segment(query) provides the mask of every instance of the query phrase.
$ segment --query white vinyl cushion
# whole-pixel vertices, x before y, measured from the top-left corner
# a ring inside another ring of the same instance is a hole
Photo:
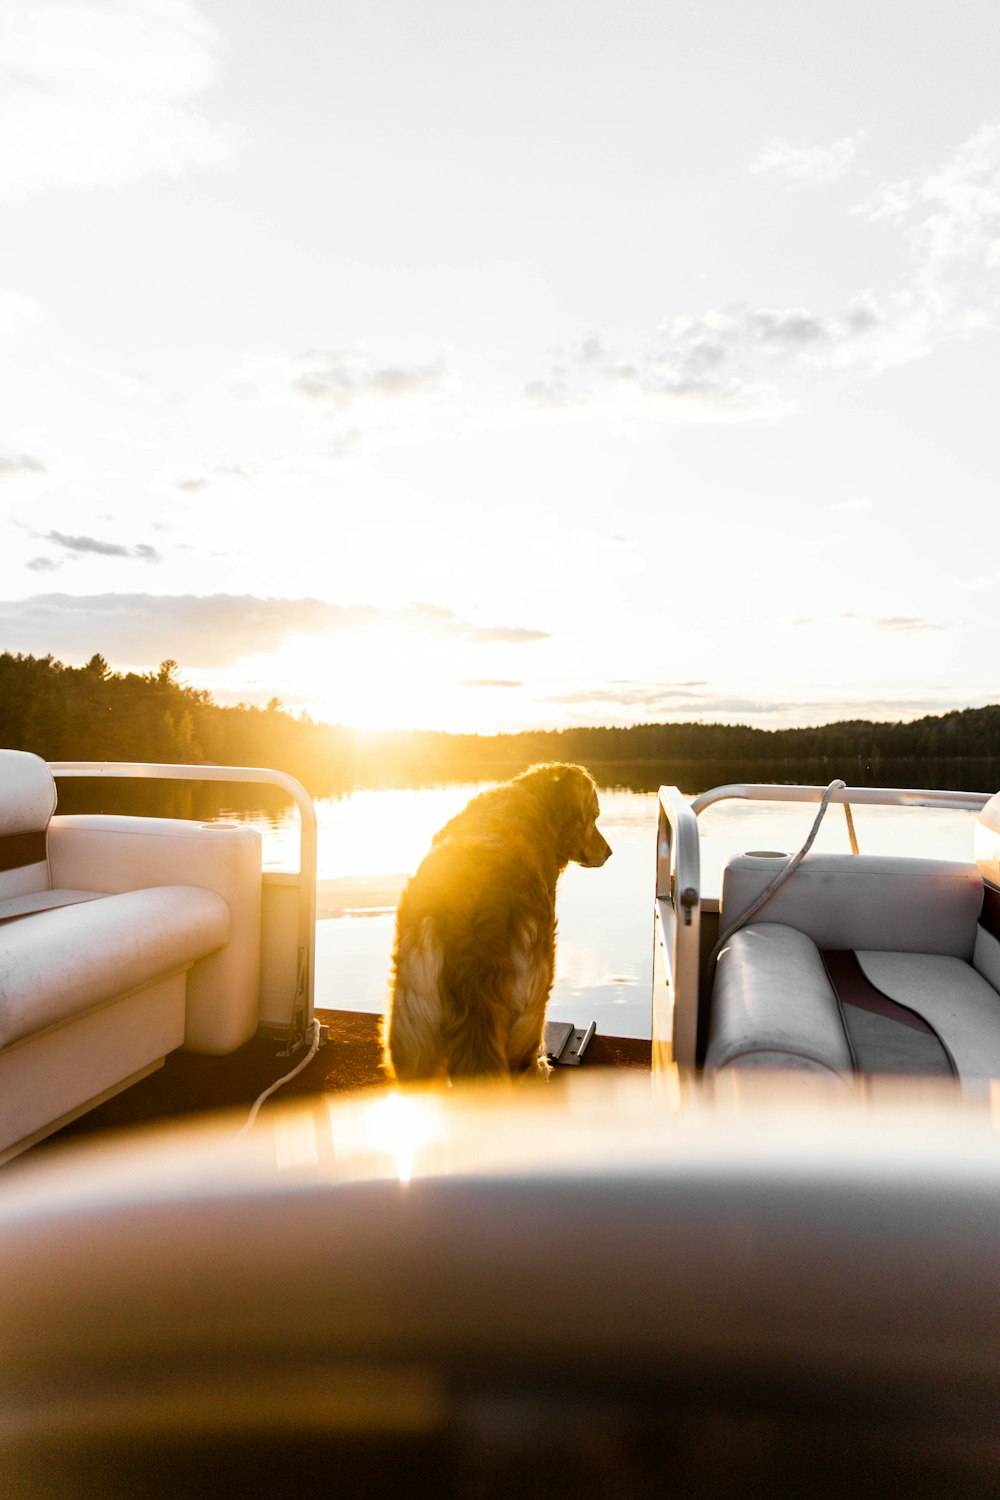
[[[45,761],[29,752],[0,749],[0,836],[45,830],[56,805],[56,792],[54,780]]]
[[[887,950],[947,954],[970,961],[972,957],[977,923],[982,906],[983,880],[975,864],[901,857],[811,854],[755,915],[754,922],[786,924],[806,933],[819,948]],[[721,930],[733,924],[787,863],[785,857],[741,855],[729,860],[723,873]]]
[[[8,839],[26,835],[44,835],[56,803],[55,783],[45,761],[27,752],[2,749],[0,753],[0,900],[46,890],[50,883],[49,872],[44,853],[44,838],[38,838],[40,857],[25,864],[23,849],[9,869],[3,843]]]
[[[38,1133],[47,1133],[63,1121],[152,1068],[183,1043],[185,971],[175,971],[172,975],[89,1010],[68,1024],[52,1026],[0,1051],[0,1157]]]
[[[257,830],[235,825],[204,825],[184,820],[102,815],[76,815],[53,818],[49,835],[49,861],[54,885],[115,893],[155,886],[190,884],[217,893],[231,912],[231,932],[224,950],[197,964],[188,977],[185,1046],[189,1051],[224,1056],[251,1038],[257,1030],[260,980],[261,902],[261,836]]]
[[[0,926],[0,1047],[67,1019],[189,964],[220,947],[229,937],[230,915],[226,902],[214,892],[191,886],[166,886],[129,892],[89,903],[47,911]]]

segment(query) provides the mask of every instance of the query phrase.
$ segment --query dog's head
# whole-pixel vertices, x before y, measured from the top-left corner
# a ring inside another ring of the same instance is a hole
[[[532,767],[514,780],[528,787],[545,806],[548,821],[553,831],[561,864],[572,861],[587,867],[601,867],[613,851],[596,826],[600,811],[596,786],[589,772],[576,764],[552,763]]]

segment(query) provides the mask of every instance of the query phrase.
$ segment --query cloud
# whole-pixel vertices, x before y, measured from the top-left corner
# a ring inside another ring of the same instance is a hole
[[[874,617],[862,616],[852,612],[844,612],[831,621],[807,617],[798,618],[791,621],[792,627],[820,627],[826,629],[832,624],[860,627],[887,633],[907,633],[964,629],[962,624],[947,624],[924,617],[908,616]]]
[[[824,317],[808,309],[736,306],[672,318],[662,322],[647,345],[630,356],[611,349],[597,336],[558,354],[549,375],[526,386],[523,396],[533,406],[567,410],[598,403],[609,409],[620,403],[635,409],[637,401],[651,414],[680,418],[745,419],[787,410],[792,387],[832,370],[853,368],[873,372],[910,355],[920,335],[914,328],[904,353],[900,345],[905,322],[902,309],[883,306],[870,291],[856,296],[838,315]]]
[[[290,380],[293,391],[337,416],[364,401],[396,401],[438,389],[445,373],[439,363],[411,366],[396,364],[378,364],[362,353],[317,350],[302,354],[291,363]]]
[[[399,623],[418,628],[421,634],[428,637],[440,636],[478,643],[496,643],[521,644],[548,638],[548,632],[523,627],[478,625],[459,619],[451,608],[421,601],[411,603],[402,611],[367,610],[375,624],[385,619],[388,623]],[[359,615],[363,613],[362,607],[351,607]]]
[[[953,628],[925,618],[917,617],[896,616],[876,618],[870,622],[875,629],[883,632],[906,633],[929,631],[939,631]]]
[[[623,683],[612,683],[577,689],[549,696],[546,701],[554,703],[573,704],[596,703],[613,703],[637,705],[662,701],[666,698],[681,700],[700,696],[681,686],[670,684],[653,684]]]
[[[39,460],[29,455],[23,454],[9,455],[0,454],[0,482],[27,476],[37,476],[46,472],[45,467]]]
[[[701,718],[708,714],[758,714],[770,711],[770,706],[758,700],[717,694],[707,691],[705,682],[687,684],[665,684],[611,683],[550,695],[544,701],[557,705],[607,709],[613,706],[623,710],[621,717],[630,718],[639,710],[646,719],[658,716],[673,718],[679,715]]]
[[[1000,309],[1000,123],[986,123],[959,146],[949,159],[922,179],[891,184],[858,206],[855,212],[873,221],[890,220],[903,227],[914,268],[913,290],[925,306],[937,337],[997,326]]]
[[[85,596],[53,593],[0,603],[0,649],[84,659],[99,649],[106,657],[132,664],[154,664],[171,656],[189,667],[226,667],[245,657],[275,651],[292,638],[302,636],[327,639],[366,630],[394,630],[423,637],[477,643],[504,642],[517,644],[547,638],[545,632],[518,627],[474,625],[437,606],[413,604],[394,609],[363,605],[341,605],[316,599],[288,599],[225,595],[106,594]]]
[[[71,536],[53,529],[40,538],[51,542],[74,556],[93,555],[108,557],[137,558],[147,561],[160,562],[160,557],[155,548],[147,544],[138,544],[133,547],[129,547],[122,544],[106,542],[89,536]]]
[[[202,16],[196,0],[6,0],[0,11],[0,197],[16,199],[39,187],[73,188],[116,187],[153,175],[180,176],[190,171],[227,167],[234,158],[238,134],[231,126],[209,120],[193,103],[217,78],[220,45],[217,32]]]
[[[234,480],[242,482],[252,482],[255,477],[255,470],[245,465],[230,464],[213,467],[199,474],[192,474],[175,482],[177,488],[181,493],[192,494],[201,493],[221,484],[226,484]]]
[[[884,289],[862,287],[840,308],[824,312],[809,307],[736,305],[668,318],[635,348],[614,347],[597,333],[571,348],[554,351],[550,371],[524,386],[523,403],[540,415],[574,417],[582,412],[679,420],[744,420],[783,414],[810,386],[836,379],[866,380],[926,356],[943,341],[1000,327],[1000,122],[983,125],[940,166],[920,179],[891,184],[851,211],[871,219],[899,222],[910,264],[906,278]],[[819,153],[772,148],[758,161],[757,170],[782,169],[805,180],[846,164],[863,137],[857,132]]]
[[[481,626],[453,619],[443,628],[439,627],[439,633],[478,643],[492,643],[523,644],[549,638],[549,632],[523,627],[495,626]]]
[[[323,453],[347,457],[366,442],[391,443],[401,438],[409,442],[454,433],[469,422],[469,414],[453,386],[443,358],[437,357],[415,362],[379,358],[364,348],[342,350],[317,348],[286,358],[254,358],[232,372],[233,388],[244,402],[268,408],[290,408],[311,420],[322,435]]]
[[[834,181],[844,176],[850,169],[865,137],[864,130],[858,130],[828,145],[805,148],[793,146],[781,140],[773,140],[763,148],[751,167],[751,173],[778,172],[791,181],[801,184],[816,184]]]
[[[459,687],[497,689],[522,689],[525,685],[523,680],[488,678],[469,678],[456,681],[455,685]]]

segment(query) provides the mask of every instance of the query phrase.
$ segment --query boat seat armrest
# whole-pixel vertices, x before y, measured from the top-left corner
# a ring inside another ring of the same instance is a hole
[[[121,994],[148,985],[179,968],[185,968],[223,948],[231,934],[231,917],[225,902],[214,893],[185,884],[143,890],[41,912],[5,925],[0,934],[0,1048],[67,1021]]]
[[[237,824],[201,824],[186,820],[98,815],[72,815],[54,817],[49,826],[49,863],[54,885],[115,894],[165,885],[190,885],[212,891],[226,902],[232,917],[231,936],[222,950],[196,962],[187,980],[185,1047],[192,1051],[224,1056],[255,1035],[259,1016],[262,861],[260,832]]]

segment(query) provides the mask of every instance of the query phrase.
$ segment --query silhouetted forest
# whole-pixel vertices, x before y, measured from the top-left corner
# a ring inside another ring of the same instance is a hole
[[[182,684],[178,663],[167,659],[154,674],[114,673],[102,655],[94,655],[84,667],[69,667],[49,656],[44,658],[0,653],[0,745],[29,750],[48,760],[115,760],[273,767],[293,775],[318,796],[339,787],[348,771],[353,739],[349,731],[284,712],[276,699],[266,707],[217,705],[209,693]]]
[[[605,773],[603,780],[653,788],[663,779],[685,784],[684,776],[666,774],[664,768],[689,767],[688,783],[736,779],[770,780],[829,779],[836,774],[856,784],[882,779],[899,785],[906,779],[887,772],[903,762],[977,763],[958,776],[953,771],[921,784],[994,785],[1000,749],[1000,705],[930,716],[906,724],[849,720],[819,727],[771,730],[716,724],[686,723],[521,732],[490,737],[418,731],[366,733],[286,712],[275,699],[266,707],[217,705],[209,693],[183,685],[177,662],[166,660],[155,673],[118,675],[99,654],[82,667],[68,667],[54,659],[4,653],[0,655],[0,746],[30,750],[49,760],[126,760],[270,766],[296,776],[315,795],[326,795],[359,784],[387,784],[395,780],[478,779],[507,776],[538,760],[567,760],[605,768],[631,768],[619,777]],[[700,777],[697,769],[711,766],[728,774]]]

